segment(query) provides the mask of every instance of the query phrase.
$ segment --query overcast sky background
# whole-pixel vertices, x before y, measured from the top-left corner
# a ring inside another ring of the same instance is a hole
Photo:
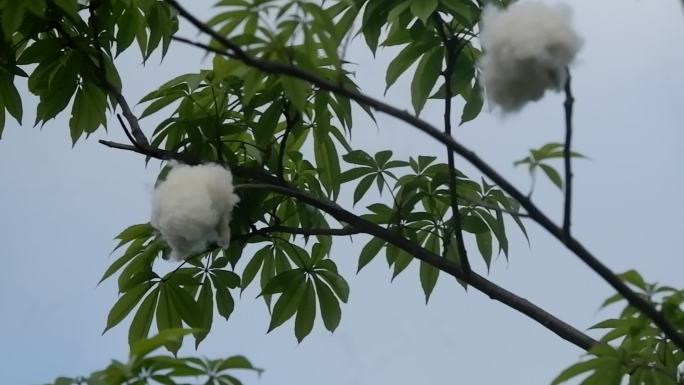
[[[36,100],[24,90],[25,125],[8,120],[0,146],[0,249],[5,266],[0,272],[0,329],[4,335],[0,344],[0,370],[4,383],[22,385],[44,383],[59,375],[76,376],[104,367],[111,358],[125,359],[128,350],[126,338],[129,319],[101,337],[107,313],[116,298],[115,283],[95,284],[111,260],[112,238],[127,225],[149,221],[149,195],[158,167],[145,168],[143,159],[135,154],[103,148],[95,139],[125,140],[113,120],[108,133],[102,131],[71,149],[67,113],[40,128],[32,128]],[[682,234],[681,167],[684,136],[680,127],[684,87],[684,17],[679,0],[582,0],[573,2],[576,27],[587,42],[573,71],[576,100],[576,149],[592,158],[575,162],[574,232],[603,262],[618,272],[636,267],[649,280],[681,287],[684,262],[679,254]],[[268,315],[254,288],[246,292],[228,323],[216,318],[212,332],[196,354],[214,358],[242,353],[266,371],[260,379],[248,373],[241,376],[246,384],[455,384],[545,384],[581,356],[582,351],[513,310],[473,290],[467,293],[443,275],[429,305],[425,306],[415,264],[390,284],[391,273],[380,257],[358,275],[354,275],[358,252],[367,239],[360,237],[353,242],[338,238],[332,254],[352,288],[350,303],[344,306],[342,324],[333,336],[319,324],[302,344],[297,344],[291,322],[267,335]],[[512,226],[509,231],[512,245],[509,263],[502,256],[494,263],[490,278],[583,330],[613,313],[597,311],[599,303],[613,291],[577,259],[535,225],[529,224],[531,248]],[[530,183],[526,170],[513,168],[512,161],[524,156],[528,148],[562,139],[562,97],[555,94],[511,117],[485,112],[477,121],[458,128],[456,136],[525,190]],[[143,68],[136,48],[118,61],[126,96],[132,103],[173,75],[193,71],[209,64],[199,51],[175,44],[161,66],[153,59]],[[372,152],[390,147],[400,159],[421,154],[443,155],[443,150],[433,140],[393,119],[378,114],[378,128],[358,114],[352,144]],[[382,97],[385,68],[394,51],[383,51],[374,59],[359,39],[348,54],[357,65],[357,81],[366,92]],[[559,219],[562,194],[542,178],[533,199]],[[410,108],[409,77],[405,77],[391,89],[385,100]],[[205,20],[211,13],[210,1],[183,2]],[[422,116],[439,125],[441,103],[428,106]],[[196,31],[184,25],[182,35],[194,38]],[[485,273],[483,262],[475,260],[475,269]],[[478,174],[458,161],[469,175]],[[154,125],[143,121],[147,133]]]

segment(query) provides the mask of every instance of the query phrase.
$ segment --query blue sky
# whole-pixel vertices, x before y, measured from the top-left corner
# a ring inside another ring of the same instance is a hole
[[[9,120],[0,144],[0,251],[5,262],[0,274],[0,328],[4,333],[0,350],[0,370],[6,384],[40,384],[60,375],[80,375],[105,366],[111,358],[125,359],[127,322],[101,336],[107,313],[117,296],[113,283],[95,284],[110,261],[114,235],[128,225],[149,220],[149,196],[158,167],[133,154],[103,148],[95,139],[125,140],[113,120],[108,133],[101,131],[71,149],[67,116],[63,115],[41,128],[31,127],[36,99],[24,91],[25,123],[22,127]],[[681,165],[684,137],[680,124],[684,85],[684,50],[679,48],[684,37],[684,15],[679,1],[579,0],[572,3],[577,28],[587,41],[573,72],[576,99],[576,148],[592,158],[576,162],[574,233],[592,251],[616,272],[636,268],[649,280],[682,287],[683,260],[678,254],[682,232]],[[465,292],[454,282],[442,276],[431,302],[426,307],[414,264],[391,284],[387,266],[378,260],[355,276],[356,259],[366,238],[336,240],[333,256],[352,286],[350,303],[344,306],[341,326],[332,336],[318,323],[310,337],[297,345],[290,322],[266,336],[269,315],[253,289],[244,294],[229,322],[216,321],[211,335],[196,354],[214,357],[243,354],[266,370],[261,379],[245,374],[245,384],[366,384],[387,383],[548,384],[554,375],[580,357],[582,352],[518,313],[474,291]],[[531,247],[511,228],[511,260],[497,259],[489,276],[493,281],[524,296],[582,330],[612,314],[608,311],[597,313],[599,303],[613,291],[594,274],[537,226],[529,224]],[[477,121],[458,128],[456,136],[525,190],[530,182],[525,170],[511,166],[530,148],[562,138],[562,96],[552,95],[514,115],[504,117],[487,111]],[[199,52],[175,44],[162,65],[153,59],[143,68],[134,49],[119,60],[126,98],[133,102],[174,74],[194,71],[208,64]],[[442,155],[444,150],[429,138],[389,117],[379,116],[377,127],[358,114],[352,144],[371,152],[391,147],[399,158],[422,154]],[[383,51],[374,59],[358,40],[349,53],[356,64],[357,81],[366,92],[382,97],[385,66],[395,51]],[[541,180],[533,196],[536,202],[559,219],[562,195],[551,184]],[[386,95],[388,102],[410,108],[409,79],[403,77]],[[429,104],[421,116],[438,124],[441,115],[440,104]],[[208,16],[210,2],[187,2],[197,14]],[[183,36],[195,37],[195,31],[185,28]],[[149,133],[155,121],[143,121]],[[483,263],[475,261],[475,268],[484,273]],[[477,175],[471,167],[462,167],[468,174]]]

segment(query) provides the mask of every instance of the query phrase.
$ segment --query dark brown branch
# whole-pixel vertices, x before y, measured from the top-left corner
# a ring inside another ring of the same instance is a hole
[[[571,145],[573,126],[572,122],[574,99],[571,86],[571,72],[566,67],[566,74],[567,78],[565,84],[565,92],[566,98],[564,102],[565,118],[565,127],[566,131],[564,147],[565,186],[564,214],[563,227],[563,231],[566,238],[570,238],[572,198],[572,178]]]
[[[284,233],[308,236],[317,236],[321,235],[338,236],[346,236],[359,234],[362,232],[357,229],[348,227],[335,229],[317,228],[302,228],[282,226],[270,226],[262,228],[256,230],[249,234],[255,234],[259,235],[264,234],[279,233]]]
[[[338,221],[346,223],[362,232],[382,239],[408,252],[416,258],[427,263],[452,276],[462,280],[488,296],[513,308],[533,319],[562,338],[587,351],[598,342],[590,337],[535,305],[527,300],[512,293],[473,272],[466,275],[460,266],[449,260],[431,252],[415,243],[390,230],[377,225],[346,210],[334,203],[311,195],[305,192],[281,185],[259,184],[235,185],[237,191],[243,190],[258,189],[271,191],[292,197],[328,213]]]
[[[444,46],[445,54],[445,69],[443,75],[445,83],[444,131],[446,135],[452,136],[452,125],[451,121],[453,92],[451,82],[454,72],[454,62],[460,53],[465,44],[460,44],[454,51],[454,44],[453,37],[448,36],[444,30],[445,25],[438,13],[434,13],[437,21],[437,27],[441,35]],[[447,146],[447,159],[449,171],[449,185],[453,223],[453,232],[455,236],[459,259],[465,273],[469,275],[471,268],[463,238],[462,223],[458,202],[457,181],[454,154]]]
[[[129,140],[133,146],[144,152],[145,148],[140,146],[127,127],[120,114],[116,114],[117,119],[123,130],[126,136]]]
[[[97,57],[99,69],[100,82],[116,100],[121,109],[124,116],[129,123],[130,127],[130,134],[120,117],[117,116],[126,134],[134,145],[147,146],[149,143],[140,126],[137,118],[133,113],[126,100],[119,89],[108,80],[105,53],[101,46],[99,39],[99,34],[101,30],[97,24],[96,10],[99,5],[99,1],[92,1],[89,5],[89,14],[90,12],[89,23],[91,28],[93,43],[97,51]],[[135,140],[130,139],[130,135],[134,136]]]
[[[629,303],[649,317],[680,349],[684,350],[684,338],[662,313],[628,287],[618,276],[602,263],[577,240],[571,236],[566,237],[563,231],[527,197],[475,153],[432,125],[408,112],[397,108],[364,94],[329,81],[317,75],[293,66],[257,59],[247,54],[236,44],[219,34],[190,14],[174,0],[165,0],[193,25],[231,51],[222,53],[240,60],[250,66],[268,73],[291,76],[312,83],[320,88],[349,98],[361,104],[392,116],[413,126],[437,140],[470,162],[486,176],[521,204],[534,220],[570,250],[617,291],[626,298]],[[213,52],[220,51],[199,43],[192,44]]]

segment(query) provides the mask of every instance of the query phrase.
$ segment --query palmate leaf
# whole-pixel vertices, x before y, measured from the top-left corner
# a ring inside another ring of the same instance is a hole
[[[306,279],[304,274],[300,274],[294,279],[289,281],[289,283],[274,305],[268,332],[269,332],[281,325],[293,316],[296,312],[299,306],[307,286],[306,283]]]
[[[318,277],[314,277],[314,280],[321,313],[326,329],[332,332],[338,327],[341,319],[341,311],[338,300],[332,290]]]
[[[316,314],[316,294],[312,280],[308,279],[306,286],[306,289],[297,309],[297,313],[295,321],[295,335],[299,343],[310,333],[313,328]]]
[[[437,8],[438,4],[438,0],[423,0],[421,1],[412,1],[410,8],[412,13],[417,17],[425,24],[427,24],[428,20]]]
[[[373,259],[376,258],[375,257],[386,244],[386,243],[383,239],[373,237],[363,248],[359,257],[358,265],[357,269],[357,273]]]
[[[143,283],[125,293],[119,298],[110,311],[107,320],[107,324],[103,333],[120,323],[132,310],[139,302],[145,294],[153,285],[149,283]]]
[[[386,84],[385,93],[396,81],[403,73],[407,71],[410,66],[418,60],[432,45],[427,43],[422,43],[418,42],[406,45],[390,63],[386,73]]]
[[[153,321],[160,289],[155,287],[142,302],[137,311],[133,319],[129,328],[128,339],[129,345],[131,346],[138,341],[147,338]]]
[[[106,94],[100,90],[100,88],[90,82],[85,82],[76,92],[72,109],[69,124],[72,142],[74,145],[83,134],[91,134],[100,126],[106,124],[106,119],[105,112],[107,105]]]
[[[204,340],[211,330],[213,320],[214,306],[213,294],[212,286],[209,279],[205,279],[200,290],[197,303],[199,308],[199,321],[197,326],[200,330],[194,333],[196,343],[194,348],[198,347],[202,340]]]
[[[328,284],[340,300],[345,303],[348,301],[349,297],[350,289],[348,284],[344,278],[336,272],[325,270],[320,269],[315,271],[318,278],[320,278]],[[331,260],[325,260],[331,262]]]
[[[468,122],[476,118],[481,112],[484,105],[484,99],[481,87],[479,81],[475,81],[473,86],[468,93],[464,96],[466,103],[464,106],[461,118],[461,124]]]
[[[17,89],[13,82],[13,77],[6,74],[0,69],[0,103],[15,120],[21,125],[23,114],[23,110],[21,98]],[[0,130],[1,130],[4,125],[0,125]],[[2,110],[2,106],[0,106],[0,111]]]
[[[433,48],[422,56],[418,63],[414,77],[411,84],[411,90],[412,102],[416,115],[419,115],[423,108],[434,87],[441,72],[443,59],[442,50],[438,48]]]
[[[430,297],[437,283],[439,275],[439,270],[435,267],[422,261],[420,263],[419,276],[422,288],[426,298],[426,303],[428,303]],[[433,233],[431,233],[426,237],[425,248],[437,255],[441,255],[440,245],[441,241],[439,237]]]
[[[169,294],[165,283],[163,282],[159,284],[160,286],[160,290],[157,308],[155,315],[157,330],[162,332],[168,329],[182,329],[182,321],[180,316],[174,306],[174,302]],[[164,344],[164,345],[169,351],[175,354],[180,348],[182,344],[182,339],[169,341]]]
[[[349,286],[345,279],[339,274],[336,265],[331,259],[317,258],[315,263],[312,267],[291,269],[280,273],[268,282],[261,294],[268,295],[281,294],[274,306],[268,331],[275,329],[296,315],[294,325],[296,338],[300,342],[310,333],[315,322],[318,300],[321,315],[327,328],[332,331],[339,323],[340,314],[339,301],[347,302],[349,297]],[[319,248],[313,247],[314,251],[320,248],[320,244],[316,244]],[[313,254],[320,255],[320,250]]]

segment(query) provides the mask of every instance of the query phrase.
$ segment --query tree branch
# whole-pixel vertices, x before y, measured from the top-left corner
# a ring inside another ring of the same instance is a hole
[[[329,214],[340,222],[346,223],[362,232],[375,236],[406,251],[416,258],[427,263],[452,276],[462,280],[488,296],[513,308],[533,319],[562,338],[585,350],[589,350],[593,346],[598,343],[590,337],[535,305],[529,301],[510,292],[472,271],[466,276],[461,266],[428,250],[392,231],[377,225],[342,208],[335,203],[283,185],[259,184],[244,184],[235,186],[236,191],[246,191],[252,189],[267,190],[295,198]]]
[[[277,232],[308,236],[317,236],[321,235],[338,236],[346,236],[359,234],[363,233],[360,230],[348,227],[335,229],[317,228],[301,228],[282,226],[270,226],[268,227],[260,228],[251,233],[259,235],[264,234],[279,233]]]
[[[572,122],[574,99],[571,86],[571,74],[568,68],[566,68],[566,74],[567,78],[565,84],[565,92],[566,98],[564,102],[565,118],[565,125],[566,133],[564,147],[565,184],[564,218],[563,223],[563,231],[566,238],[570,237],[572,197],[572,179],[573,177],[571,165],[571,145],[573,126]]]
[[[292,76],[313,84],[324,90],[332,92],[345,97],[406,122],[437,140],[467,160],[523,206],[534,220],[570,250],[625,298],[633,306],[649,317],[679,348],[684,350],[684,338],[670,322],[656,308],[626,285],[618,276],[602,263],[577,240],[571,236],[566,237],[563,231],[527,197],[475,153],[429,123],[404,110],[399,109],[362,93],[331,82],[317,75],[293,66],[254,58],[243,51],[238,45],[216,32],[189,13],[174,0],[164,0],[177,10],[179,14],[200,30],[205,33],[231,51],[222,53],[235,58],[250,66],[268,73]],[[217,50],[200,43],[192,44],[213,52]]]
[[[429,251],[391,231],[366,220],[342,208],[335,203],[315,197],[305,192],[287,186],[281,179],[265,173],[262,169],[254,169],[233,165],[230,170],[236,175],[263,183],[259,184],[236,185],[236,190],[265,189],[296,198],[333,216],[340,222],[349,224],[352,228],[334,229],[329,230],[331,235],[345,235],[349,232],[370,234],[391,243],[448,274],[463,280],[492,299],[496,300],[532,318],[543,326],[562,338],[585,350],[589,349],[598,342],[590,337],[530,302],[502,288],[483,277],[474,273],[464,276],[461,267],[450,261]],[[134,146],[101,140],[100,143],[108,147],[130,151],[163,160],[175,159],[182,161],[187,161],[183,154],[176,154],[160,149],[150,148],[147,153]],[[299,233],[299,229],[292,229],[285,227],[274,226],[269,229],[292,230],[292,233]],[[308,231],[313,235],[320,230],[312,229],[302,229],[301,232]]]
[[[445,134],[451,136],[452,132],[451,116],[453,91],[451,81],[454,71],[454,61],[458,56],[464,45],[460,45],[454,52],[452,37],[449,37],[444,30],[444,23],[438,13],[435,13],[439,31],[442,37],[445,51],[445,70],[443,74],[445,85],[444,129]],[[455,236],[459,259],[465,274],[469,274],[471,269],[463,237],[462,224],[458,203],[457,182],[454,154],[447,146],[447,159],[449,171],[449,185],[453,223],[453,232]]]

